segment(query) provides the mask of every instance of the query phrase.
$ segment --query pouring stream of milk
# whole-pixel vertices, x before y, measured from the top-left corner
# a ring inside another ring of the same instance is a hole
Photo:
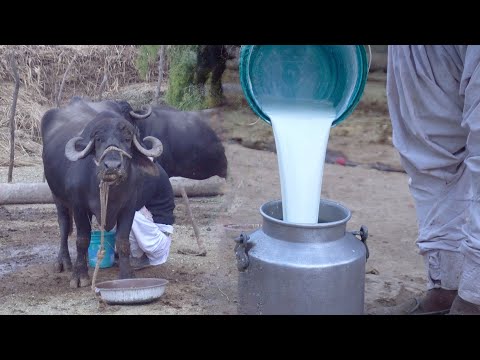
[[[331,126],[336,117],[335,108],[329,103],[324,101],[275,99],[267,98],[262,100],[262,108],[271,120],[275,139],[280,178],[283,213],[284,222],[313,224],[318,223],[323,173],[328,140]]]

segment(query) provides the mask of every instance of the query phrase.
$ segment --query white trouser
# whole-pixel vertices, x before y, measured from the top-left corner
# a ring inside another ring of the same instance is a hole
[[[415,201],[419,230],[417,245],[424,256],[429,278],[428,288],[458,289],[461,298],[480,305],[480,201],[480,94],[480,46],[464,46],[442,45],[435,46],[401,45],[389,47],[388,58],[387,89],[388,103],[393,130],[393,142],[400,154],[403,165],[410,178],[409,184],[412,195]]]
[[[173,234],[173,226],[169,225],[154,223],[150,213],[144,206],[142,209],[136,212],[129,237],[130,245],[130,252],[133,257],[141,257],[144,253],[148,258],[151,265],[159,265],[165,263],[168,257],[171,243],[171,238],[168,234]]]

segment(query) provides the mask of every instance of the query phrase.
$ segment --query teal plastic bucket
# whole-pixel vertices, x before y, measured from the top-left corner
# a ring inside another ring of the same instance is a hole
[[[352,113],[359,102],[365,87],[369,70],[369,57],[365,45],[243,45],[240,54],[240,81],[244,94],[249,105],[258,116],[271,125],[271,121],[268,115],[262,109],[262,98],[276,98],[282,101],[326,101],[332,104],[335,109],[336,117],[332,125],[337,125]]]
[[[114,230],[109,232],[104,232],[104,245],[105,255],[99,265],[100,268],[105,268],[112,267],[114,263],[115,257],[115,246],[116,234]],[[89,266],[93,268],[96,266],[98,249],[100,249],[101,239],[101,231],[92,231],[91,234],[90,244],[88,248]]]

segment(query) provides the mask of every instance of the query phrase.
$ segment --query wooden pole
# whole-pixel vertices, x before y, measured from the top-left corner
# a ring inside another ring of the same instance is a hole
[[[13,52],[10,55],[10,66],[12,70],[14,76],[15,82],[15,86],[14,90],[9,122],[10,128],[10,160],[8,174],[8,183],[12,182],[13,169],[14,165],[14,157],[15,135],[15,119],[16,107],[19,89],[20,82],[16,63]]]

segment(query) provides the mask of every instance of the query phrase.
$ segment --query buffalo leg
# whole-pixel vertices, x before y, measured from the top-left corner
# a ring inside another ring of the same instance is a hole
[[[77,238],[76,242],[77,252],[77,258],[74,267],[70,283],[70,287],[74,288],[87,286],[91,284],[91,281],[88,274],[88,263],[87,265],[88,247],[90,242],[91,230],[91,215],[86,212],[75,209],[74,214],[77,232]]]
[[[197,68],[194,80],[194,84],[202,88],[204,87],[206,82],[208,78],[209,72],[210,74],[210,69],[201,65]]]
[[[130,264],[130,247],[129,236],[131,229],[135,212],[134,209],[125,209],[118,217],[116,232],[116,246],[119,256],[119,278],[122,279],[135,278],[134,272]]]
[[[57,198],[54,198],[55,203],[57,210],[58,221],[60,230],[60,247],[57,259],[54,265],[54,271],[56,272],[71,271],[72,267],[72,263],[68,247],[68,237],[72,230],[72,216],[67,207],[63,206]]]
[[[211,76],[210,95],[214,98],[220,101],[223,97],[222,80],[221,82],[222,76],[226,68],[226,59],[218,58],[216,62],[215,66],[212,70]]]

